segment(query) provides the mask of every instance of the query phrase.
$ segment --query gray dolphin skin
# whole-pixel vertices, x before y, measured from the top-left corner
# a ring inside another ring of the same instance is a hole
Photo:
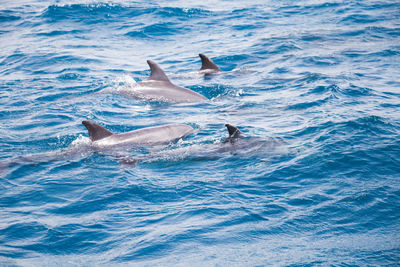
[[[92,141],[92,145],[102,148],[106,147],[123,146],[157,145],[170,143],[180,139],[192,133],[194,130],[191,126],[182,124],[174,124],[166,125],[144,128],[120,134],[115,134],[103,127],[93,122],[85,120],[81,123],[88,129],[90,140]]]
[[[199,71],[200,72],[206,74],[210,74],[218,72],[222,71],[221,70],[210,58],[203,54],[199,54],[200,57],[202,62],[202,65]]]
[[[178,86],[172,83],[164,72],[155,62],[151,60],[147,60],[148,65],[150,66],[151,72],[150,76],[146,80],[139,82],[133,86],[128,86],[121,88],[120,92],[126,95],[131,96],[135,98],[150,101],[175,102],[198,102],[208,100],[204,96],[189,89]]]
[[[229,135],[228,139],[229,138],[237,138],[241,136],[242,134],[242,133],[238,128],[234,126],[229,124],[225,124],[225,125],[227,128]]]
[[[196,143],[191,145],[183,146],[167,150],[155,151],[145,155],[138,156],[134,160],[130,159],[130,161],[135,163],[140,162],[154,162],[168,159],[173,160],[187,158],[197,160],[211,160],[234,156],[249,158],[262,158],[266,160],[274,156],[285,154],[288,152],[286,145],[287,144],[284,140],[270,137],[247,136],[240,131],[237,127],[230,124],[224,124],[228,132],[228,136],[219,141],[211,143]]]

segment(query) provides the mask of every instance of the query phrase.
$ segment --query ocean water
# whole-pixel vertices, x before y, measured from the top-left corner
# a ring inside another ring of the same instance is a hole
[[[295,1],[153,1],[4,1],[0,2],[0,176],[0,266],[92,266],[107,265],[164,266],[400,266],[400,3],[396,1],[317,1],[313,0]],[[92,120],[116,133],[168,123],[185,123],[197,129],[194,134],[167,146],[133,148],[110,152],[92,152],[83,120]],[[150,74],[146,59],[152,59],[160,65],[174,83],[202,94],[210,100],[204,103],[174,104],[142,101],[118,95],[119,88],[144,79]],[[204,77],[193,72],[200,68],[199,52],[208,55],[224,72]],[[227,134],[224,123],[236,125],[245,135],[238,145],[222,144]],[[117,159],[121,155],[139,159],[136,165],[123,164]]]

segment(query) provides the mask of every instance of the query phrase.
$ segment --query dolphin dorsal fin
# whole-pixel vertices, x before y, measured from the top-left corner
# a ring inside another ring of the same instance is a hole
[[[201,66],[200,70],[213,69],[211,70],[221,71],[221,70],[210,58],[203,54],[199,54],[200,57],[202,62],[202,66]]]
[[[229,124],[225,124],[225,125],[227,128],[229,134],[229,138],[235,138],[239,137],[242,133],[238,128]]]
[[[167,76],[163,70],[153,61],[151,60],[147,60],[148,65],[150,66],[151,72],[150,76],[149,76],[148,80],[165,81],[170,82],[169,78]]]
[[[96,141],[112,135],[114,134],[112,132],[97,124],[93,122],[85,120],[86,121],[82,121],[82,123],[87,129],[89,133],[89,138],[90,136],[91,141]]]

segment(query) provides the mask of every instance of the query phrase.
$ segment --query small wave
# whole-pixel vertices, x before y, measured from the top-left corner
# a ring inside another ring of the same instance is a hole
[[[287,109],[290,110],[306,109],[311,108],[316,106],[320,106],[328,102],[332,97],[328,97],[321,99],[312,101],[310,102],[305,102],[293,104],[288,106]]]
[[[390,120],[384,118],[379,116],[371,115],[372,116],[367,116],[359,118],[354,120],[350,120],[341,124],[344,127],[349,131],[356,130],[360,135],[361,133],[367,136],[375,133],[377,137],[386,134],[392,134],[396,132],[396,126],[392,124]]]
[[[327,93],[334,94],[340,91],[340,87],[336,86],[338,85],[332,84],[334,85],[322,86],[318,86],[310,90],[310,93],[317,94]]]
[[[370,88],[357,86],[353,84],[348,84],[350,85],[340,87],[336,84],[331,84],[327,85],[319,85],[315,87],[310,89],[303,95],[316,94],[324,94],[328,93],[330,97],[358,97],[358,99],[363,96],[371,96],[376,95],[376,91]],[[302,84],[303,83],[308,83],[312,84],[319,81],[325,82],[331,78],[331,77],[324,75],[316,73],[309,73],[296,81]]]
[[[40,32],[36,34],[39,36],[46,36],[51,37],[55,36],[68,35],[72,34],[71,35],[75,36],[82,33],[84,31],[78,30],[54,30],[56,31],[44,32]]]
[[[400,32],[399,28],[393,27],[373,26],[367,25],[369,26],[361,27],[363,28],[358,27],[354,29],[353,28],[349,29],[345,29],[342,31],[338,33],[338,36],[350,37],[354,37],[363,36],[364,40],[369,39],[382,39],[386,38],[391,39],[400,36]],[[365,51],[367,50],[363,50],[361,51]]]
[[[23,70],[24,72],[28,72],[32,74],[39,74],[60,73],[60,68],[62,69],[75,63],[76,64],[81,66],[84,64],[99,63],[100,60],[65,54],[56,54],[52,53],[40,54],[24,54],[15,52],[15,53],[9,56],[3,60],[0,64],[8,67],[1,71],[3,74],[7,74],[12,75],[11,70]],[[55,68],[49,68],[53,66],[58,66]],[[78,69],[83,69],[81,68],[75,68]]]
[[[366,14],[352,14],[343,18],[341,21],[342,22],[346,25],[363,24],[373,23],[379,21],[380,19],[370,15]]]
[[[186,8],[162,7],[151,4],[141,4],[133,3],[135,4],[105,3],[92,3],[79,3],[59,5],[50,5],[42,12],[42,17],[55,22],[70,20],[79,22],[84,21],[89,24],[116,21],[124,21],[128,18],[133,18],[145,15],[151,14],[161,20],[168,19],[172,17],[179,19],[185,18],[189,19],[205,17],[210,15],[210,11],[205,10],[198,8]]]
[[[302,77],[301,77],[296,81],[301,84],[304,83],[313,83],[317,81],[323,81],[327,79],[328,77],[329,76],[320,73],[308,72],[302,74]]]
[[[240,92],[240,90],[230,86],[219,84],[211,84],[213,85],[201,86],[200,85],[188,87],[190,89],[199,93],[203,95],[209,99],[220,98],[218,97],[229,96],[233,96],[231,97],[237,96]]]
[[[56,22],[64,20],[77,20],[81,21],[82,19],[89,20],[93,22],[97,21],[101,21],[104,19],[110,19],[111,15],[117,18],[118,14],[123,16],[126,10],[123,6],[115,4],[107,3],[94,3],[90,4],[73,4],[55,5],[51,5],[44,10],[42,14],[42,17],[49,19],[52,21]]]
[[[81,76],[77,73],[73,73],[69,72],[71,73],[65,73],[58,76],[57,79],[62,80],[75,80],[79,78]]]
[[[11,66],[14,64],[19,63],[26,59],[27,55],[23,53],[22,53],[17,50],[12,54],[2,60],[0,64],[4,66]],[[1,73],[4,73],[4,71],[1,71]]]
[[[16,21],[22,19],[21,17],[16,14],[16,12],[9,10],[1,10],[0,13],[0,23],[8,22],[12,21]]]
[[[175,17],[195,18],[204,17],[210,16],[212,14],[211,11],[206,10],[198,8],[188,8],[168,7],[160,7],[162,8],[157,8],[155,14],[159,15],[166,18]]]
[[[260,24],[256,25],[258,24],[249,24],[233,25],[232,28],[234,30],[241,31],[250,30],[261,29],[265,27],[264,25],[260,23]]]
[[[368,54],[369,56],[384,57],[389,57],[396,56],[400,55],[400,51],[391,49],[386,49],[384,50]]]
[[[369,96],[374,95],[374,90],[371,89],[366,87],[361,87],[351,84],[350,83],[349,87],[342,89],[341,92],[343,95],[355,97],[365,96]]]
[[[303,65],[308,66],[314,66],[312,67],[318,66],[322,66],[320,67],[326,66],[330,66],[339,65],[340,63],[340,59],[336,57],[330,56],[306,56],[308,57],[298,58],[301,60]]]
[[[325,10],[335,10],[343,5],[342,3],[330,2],[318,3],[314,4],[314,2],[310,2],[309,4],[307,3],[300,5],[293,4],[283,5],[277,9],[277,13],[279,14],[292,16],[293,15],[299,15],[297,14],[312,16],[310,15],[315,15],[319,14]]]
[[[347,133],[350,135],[356,133],[359,135],[367,136],[371,136],[371,134],[376,134],[376,138],[378,138],[384,134],[395,134],[397,126],[390,120],[379,116],[371,115],[343,121],[337,122],[331,121],[327,121],[318,125],[308,126],[300,130],[293,135],[298,136],[307,136],[311,134],[322,133],[327,135],[327,137],[336,135],[339,133]]]
[[[181,27],[178,24],[170,22],[165,22],[167,23],[157,23],[143,27],[142,29],[137,30],[128,32],[128,33],[124,34],[131,37],[144,38],[152,38],[157,37],[158,40],[162,36],[175,36],[175,35],[183,32]]]

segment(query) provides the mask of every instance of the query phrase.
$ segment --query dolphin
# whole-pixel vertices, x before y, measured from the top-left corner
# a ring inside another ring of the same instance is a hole
[[[81,122],[87,129],[89,133],[89,140],[85,141],[80,138],[76,140],[68,147],[63,149],[47,152],[26,155],[0,161],[0,175],[7,170],[10,165],[18,165],[35,164],[61,160],[70,160],[79,157],[88,157],[94,152],[98,152],[108,154],[117,159],[120,163],[130,165],[135,165],[137,161],[128,154],[124,148],[166,145],[185,137],[195,131],[191,126],[183,124],[173,124],[144,128],[120,134],[115,134],[103,127],[93,122],[85,120]]]
[[[141,146],[167,144],[183,138],[192,133],[194,130],[191,126],[183,124],[173,124],[144,128],[120,134],[115,134],[103,127],[91,121],[86,120],[81,123],[87,128],[92,145],[97,148],[103,148],[119,146]]]
[[[200,69],[198,71],[203,74],[207,75],[212,74],[219,72],[221,72],[221,70],[210,58],[205,55],[200,53],[199,55],[201,59],[202,63],[202,65]]]
[[[145,80],[137,83],[133,85],[127,85],[117,90],[122,94],[136,98],[145,100],[150,101],[173,102],[198,102],[208,100],[204,96],[189,89],[178,86],[172,83],[168,77],[165,73],[155,62],[151,60],[147,60],[147,62],[150,67],[151,73],[149,77]]]
[[[213,160],[231,156],[249,158],[260,158],[263,160],[268,159],[276,155],[287,153],[286,142],[279,138],[268,138],[253,136],[247,136],[235,126],[228,124],[224,124],[228,132],[228,136],[219,141],[211,143],[201,143],[183,146],[179,146],[176,148],[165,150],[151,152],[151,153],[137,157],[131,162],[151,162],[167,160],[177,161],[186,158],[194,160]]]

